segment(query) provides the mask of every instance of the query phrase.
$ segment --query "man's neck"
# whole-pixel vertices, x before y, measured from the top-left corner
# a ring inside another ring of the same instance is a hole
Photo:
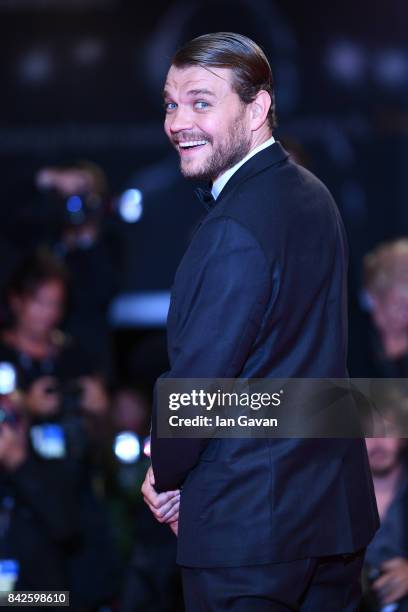
[[[390,490],[396,487],[401,476],[402,468],[401,464],[399,462],[394,468],[385,474],[373,474],[373,480],[376,489],[381,492],[386,490]]]
[[[254,150],[262,145],[270,139],[273,135],[271,130],[269,127],[264,125],[262,130],[254,134],[252,140],[249,152],[247,153],[250,154]]]
[[[215,200],[218,197],[224,187],[229,180],[241,166],[253,156],[265,148],[273,144],[275,141],[270,131],[267,138],[257,138],[261,142],[254,141],[251,145],[250,149],[246,156],[231,168],[227,170],[213,181],[211,191]]]
[[[373,474],[373,480],[375,492],[379,514],[381,519],[383,519],[389,507],[395,498],[402,474],[402,465],[399,464],[385,475],[377,475]]]

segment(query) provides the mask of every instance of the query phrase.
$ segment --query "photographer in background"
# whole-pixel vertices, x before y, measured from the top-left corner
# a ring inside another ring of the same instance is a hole
[[[69,464],[78,494],[80,540],[71,552],[66,562],[72,600],[87,609],[105,602],[114,594],[116,577],[115,556],[110,539],[110,529],[103,506],[96,496],[92,485],[98,475],[93,460],[98,451],[99,440],[96,435],[108,409],[108,397],[96,365],[71,338],[63,334],[58,328],[64,313],[67,291],[67,274],[61,262],[45,251],[39,251],[24,260],[15,271],[8,286],[7,299],[10,321],[1,334],[0,349],[0,361],[10,363],[16,368],[18,388],[22,393],[22,401],[28,422],[29,441],[37,457],[45,462],[57,464],[62,460]]]
[[[55,414],[63,407],[64,393],[71,396],[77,395],[78,407],[87,415],[103,415],[108,409],[108,398],[102,381],[93,362],[78,346],[71,337],[63,334],[58,328],[64,314],[67,295],[68,275],[63,265],[45,250],[40,250],[23,260],[13,274],[7,289],[7,303],[10,320],[0,336],[0,360],[14,364],[17,369],[19,388],[25,391],[25,405],[32,419],[43,419]]]
[[[408,238],[402,238],[389,242],[380,244],[364,257],[364,284],[365,296],[370,316],[369,335],[367,345],[371,351],[367,357],[368,371],[364,372],[365,376],[391,378],[408,377]]]
[[[100,167],[89,161],[81,161],[66,165],[41,168],[36,174],[35,182],[42,200],[38,205],[50,211],[46,242],[58,256],[63,259],[70,273],[71,278],[70,297],[70,308],[63,327],[84,345],[91,356],[98,358],[106,373],[111,371],[109,330],[107,322],[107,310],[116,288],[116,269],[119,264],[119,245],[112,234],[107,232],[105,220],[108,198],[107,180]]]
[[[0,577],[4,588],[22,590],[65,590],[69,588],[69,577],[66,571],[66,560],[77,541],[79,525],[78,502],[74,479],[66,461],[46,462],[32,452],[27,442],[26,424],[20,414],[19,418],[3,420],[0,426]],[[20,409],[17,405],[14,410]]]
[[[388,437],[374,437],[366,439],[369,462],[372,474],[376,498],[381,524],[374,538],[367,548],[364,569],[367,586],[363,600],[362,612],[408,612],[408,467],[406,449],[406,440],[400,436],[406,431],[406,421],[408,414],[408,405],[406,390],[393,389],[376,398],[377,411],[381,415],[382,431],[386,425]],[[377,430],[376,435],[382,435]]]

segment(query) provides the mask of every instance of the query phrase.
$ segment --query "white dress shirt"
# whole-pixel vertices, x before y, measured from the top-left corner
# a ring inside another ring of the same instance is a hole
[[[273,144],[275,140],[273,136],[252,150],[241,160],[231,168],[221,175],[212,185],[211,192],[215,200],[216,200],[219,195],[226,184],[236,171],[247,161],[256,154],[262,150]]]

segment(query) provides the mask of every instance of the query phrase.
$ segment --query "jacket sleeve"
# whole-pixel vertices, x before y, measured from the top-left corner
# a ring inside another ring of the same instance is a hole
[[[259,244],[249,231],[235,220],[227,217],[219,217],[205,223],[196,234],[187,254],[187,258],[178,270],[172,298],[174,313],[169,324],[175,326],[170,333],[171,341],[170,354],[171,368],[165,378],[232,378],[239,377],[258,333],[271,290],[271,280],[268,263]],[[176,489],[181,486],[189,472],[197,463],[209,440],[199,439],[176,439],[158,438],[156,433],[157,403],[154,402],[153,410],[151,451],[157,491]]]

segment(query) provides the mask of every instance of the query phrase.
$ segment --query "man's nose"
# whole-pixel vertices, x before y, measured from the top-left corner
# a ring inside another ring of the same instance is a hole
[[[193,122],[191,114],[187,111],[178,107],[173,113],[167,117],[166,121],[172,134],[175,134],[180,132],[185,131],[191,130],[193,126]]]

